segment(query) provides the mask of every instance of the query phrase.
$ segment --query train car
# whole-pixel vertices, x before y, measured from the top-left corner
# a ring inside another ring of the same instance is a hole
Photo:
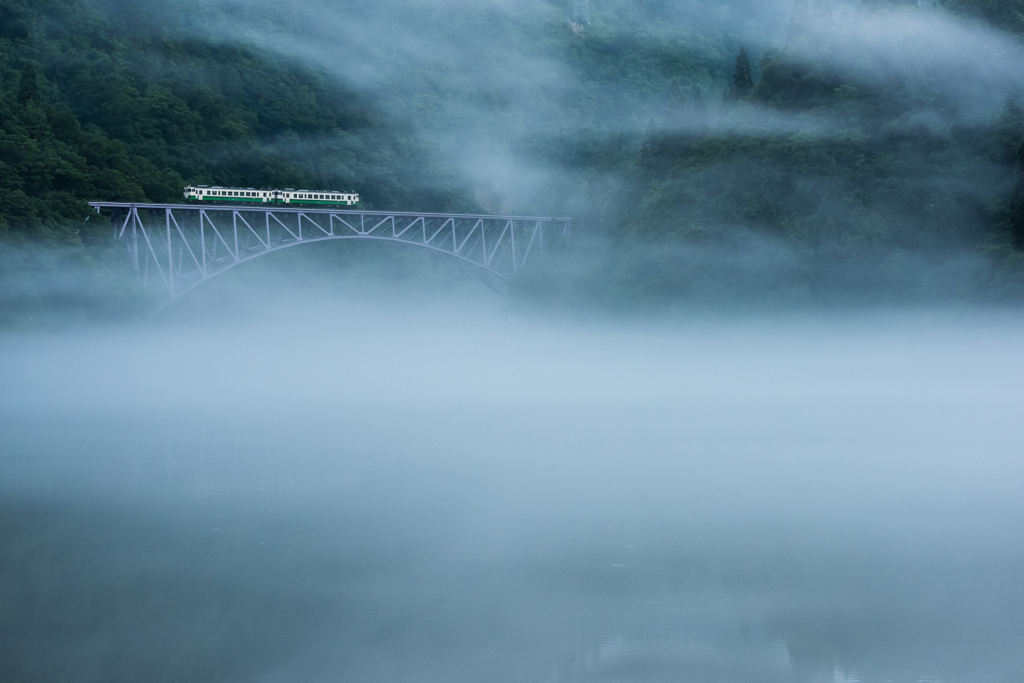
[[[200,202],[239,204],[274,204],[318,206],[353,206],[359,202],[359,195],[351,192],[329,191],[296,190],[289,188],[283,190],[271,189],[239,188],[198,185],[185,187],[184,197],[189,201]]]
[[[234,203],[240,204],[267,203],[274,203],[276,190],[249,188],[239,188],[198,185],[185,187],[184,195],[186,199],[199,202]]]
[[[278,192],[279,203],[305,205],[340,205],[351,206],[359,203],[359,195],[355,193],[335,191],[294,190],[288,188]]]

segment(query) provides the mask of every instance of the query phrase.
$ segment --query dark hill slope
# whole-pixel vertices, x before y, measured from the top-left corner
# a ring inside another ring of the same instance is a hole
[[[637,170],[643,196],[619,254],[613,287],[629,298],[637,293],[619,283],[644,281],[643,297],[655,290],[669,299],[687,295],[711,298],[896,300],[1003,295],[1019,297],[1024,230],[1024,146],[1024,102],[1019,81],[980,80],[1005,71],[1003,64],[976,64],[960,73],[950,68],[970,61],[970,54],[946,60],[942,55],[848,50],[858,34],[888,22],[895,36],[905,24],[908,37],[920,25],[1005,48],[1006,54],[1019,54],[1024,1],[987,2],[962,0],[945,7],[907,9],[906,3],[876,2],[843,19],[816,13],[805,1],[805,17],[795,16],[785,48],[768,52],[760,62],[762,77],[755,87],[733,88],[710,121],[681,108],[674,123],[656,129],[644,143]],[[958,20],[963,15],[988,18],[995,32]],[[965,46],[952,44],[947,49],[964,53]]]
[[[0,0],[0,229],[11,238],[72,239],[73,227],[85,218],[87,199],[168,201],[179,199],[185,183],[354,189],[372,204],[383,207],[470,208],[472,203],[460,198],[459,184],[435,164],[405,125],[383,116],[368,102],[307,66],[271,53],[132,30],[129,25],[76,0]]]

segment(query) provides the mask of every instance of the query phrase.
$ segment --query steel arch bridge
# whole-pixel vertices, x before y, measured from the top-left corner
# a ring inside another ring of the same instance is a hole
[[[115,236],[126,244],[130,262],[145,285],[160,288],[166,296],[164,305],[232,267],[267,254],[303,244],[331,240],[355,239],[391,242],[428,250],[451,259],[503,295],[531,256],[556,241],[564,241],[570,237],[572,220],[568,218],[367,211],[271,206],[256,206],[90,202],[97,213],[110,210]]]

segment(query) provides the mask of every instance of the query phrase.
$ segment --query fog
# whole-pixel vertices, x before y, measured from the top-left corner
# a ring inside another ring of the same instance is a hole
[[[201,4],[175,3],[150,11],[109,0],[103,5],[139,21],[140,30],[177,31],[188,38],[273,51],[297,59],[324,72],[416,128],[419,140],[477,190],[477,199],[494,212],[548,211],[578,213],[592,208],[609,186],[594,178],[594,172],[537,151],[546,145],[577,144],[579,135],[589,139],[624,137],[634,147],[653,125],[694,135],[714,130],[723,135],[772,136],[800,132],[828,136],[848,136],[851,123],[819,115],[790,116],[754,106],[728,113],[719,102],[731,86],[733,55],[721,51],[746,46],[755,62],[767,51],[783,48],[812,68],[830,67],[847,80],[872,87],[900,82],[928,103],[897,123],[907,129],[941,133],[953,126],[990,126],[1021,95],[1024,81],[1017,66],[1024,57],[1018,38],[930,5],[875,9],[855,0],[810,3],[811,15],[792,26],[793,1],[712,3],[612,0],[591,2],[593,22],[577,40],[603,45],[609,53],[648,40],[653,60],[672,50],[679,65],[667,59],[660,81],[636,87],[585,63],[562,38],[571,4],[544,0],[469,2],[465,0],[361,2],[301,1],[281,3],[226,0]],[[671,80],[701,88],[710,110],[662,120],[667,90]]]
[[[248,186],[250,172],[384,184],[378,209],[573,216],[573,240],[533,255],[505,299],[441,260],[383,245],[323,243],[286,250],[231,269],[150,315],[164,299],[136,283],[102,215],[65,234],[0,250],[0,681],[590,681],[1011,683],[1024,673],[1024,460],[1024,371],[1018,247],[1011,233],[1021,87],[1021,40],[931,4],[883,10],[858,2],[810,2],[810,15],[794,23],[793,1],[592,0],[590,26],[568,26],[569,2],[492,0],[122,2],[90,1],[141,41],[131,47],[141,66],[118,70],[118,102],[137,104],[134,79],[157,91],[169,63],[195,66],[143,107],[152,138],[106,140],[127,165],[187,147],[173,173],[220,173]],[[314,127],[283,103],[243,99],[239,63],[268,53],[286,57],[243,72],[301,83],[287,95],[353,109]],[[770,98],[736,97],[731,81],[739,48],[748,50],[756,81],[775,59],[796,63],[780,80],[814,81],[800,98],[779,84]],[[41,76],[50,90],[89,88],[83,65],[109,46],[105,35]],[[178,135],[174,121],[199,125],[209,111],[224,131]],[[188,117],[150,116],[173,96]],[[286,110],[272,136],[250,122]],[[105,124],[102,106],[82,96],[86,113]],[[18,111],[30,120],[36,97],[28,88]],[[103,183],[135,172],[92,169]],[[246,48],[185,59],[214,45]],[[232,112],[243,101],[261,112]]]
[[[792,45],[809,61],[831,63],[853,74],[865,83],[880,82],[895,78],[913,78],[922,90],[927,90],[935,99],[933,117],[951,117],[945,124],[990,122],[1002,113],[1007,102],[1020,97],[1024,91],[1024,77],[1015,67],[1024,57],[1024,45],[1014,36],[988,27],[979,22],[969,21],[936,11],[922,11],[918,8],[903,7],[874,12],[837,13],[836,18],[816,17],[807,28],[809,33],[829,36],[829,49],[795,40]]]
[[[839,314],[790,314],[618,320],[509,311],[491,293],[458,287],[431,290],[361,286],[352,280],[336,288],[221,289],[217,306],[202,308],[199,297],[149,322],[0,337],[0,478],[3,498],[6,672],[38,680],[134,678],[213,680],[523,680],[879,680],[1010,681],[1021,669],[1021,463],[1023,371],[1017,361],[1024,330],[1019,311],[896,310]],[[60,661],[41,656],[56,647]]]

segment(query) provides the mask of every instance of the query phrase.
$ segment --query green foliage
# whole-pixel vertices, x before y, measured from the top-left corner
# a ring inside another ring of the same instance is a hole
[[[635,251],[619,260],[617,268],[624,283],[650,273],[694,269],[684,256],[666,261],[670,244],[691,244],[724,252],[735,249],[738,235],[754,241],[769,239],[790,259],[805,264],[799,277],[815,294],[857,289],[878,297],[902,297],[913,288],[914,275],[924,279],[930,263],[975,258],[979,264],[964,282],[962,296],[984,296],[994,291],[1021,293],[1017,251],[1024,249],[1024,185],[1019,158],[1024,116],[1011,101],[997,123],[958,123],[957,111],[930,96],[928,88],[904,75],[860,77],[848,68],[840,71],[829,64],[809,62],[790,49],[768,51],[760,62],[762,78],[741,103],[720,109],[713,125],[684,131],[654,130],[643,144],[637,177],[642,193],[628,234],[660,255],[637,267]],[[671,298],[694,286],[692,278],[661,277],[660,292]],[[807,7],[797,3],[790,41],[823,40],[801,31]],[[732,90],[734,100],[748,72],[739,54]],[[749,278],[762,295],[772,284]],[[855,268],[857,278],[836,275]],[[915,255],[911,262],[892,264],[907,255]],[[750,121],[758,121],[757,130],[747,132]],[[809,278],[810,271],[831,273]]]
[[[325,187],[358,190],[371,205],[434,208],[471,208],[456,183],[422,182],[431,173],[450,182],[450,174],[432,163],[406,126],[382,117],[365,101],[319,74],[283,58],[236,47],[149,34],[137,35],[114,19],[77,0],[0,0],[4,28],[0,33],[0,229],[11,239],[74,243],[76,226],[88,215],[87,200],[171,201],[180,199],[185,183],[255,186]]]
[[[952,11],[981,20],[1005,30],[1024,35],[1024,0],[949,0],[944,4]]]
[[[773,298],[850,285],[849,273],[891,295],[912,286],[914,260],[969,254],[993,265],[1004,281],[978,274],[969,287],[1009,292],[1024,258],[1024,170],[1020,161],[1024,114],[1011,101],[998,121],[967,121],[931,87],[951,76],[936,71],[879,73],[867,56],[841,54],[822,37],[820,3],[795,2],[790,27],[775,50],[748,38],[764,30],[752,17],[758,4],[741,0],[723,5],[738,33],[715,33],[687,3],[602,2],[582,35],[567,27],[562,2],[539,3],[537,12],[445,11],[433,3],[408,2],[406,19],[426,46],[467,39],[485,46],[476,65],[409,59],[399,77],[371,92],[355,92],[337,78],[288,57],[274,46],[224,42],[203,26],[225,21],[220,5],[181,0],[163,4],[108,0],[106,13],[82,0],[0,0],[0,230],[4,242],[81,247],[88,200],[177,201],[185,183],[353,189],[376,208],[507,211],[574,215],[580,230],[606,239],[608,252],[575,253],[588,266],[568,268],[576,291],[588,289],[632,301],[690,294],[702,286],[735,293],[741,281]],[[534,197],[508,197],[498,176],[493,187],[473,186],[439,159],[454,159],[467,149],[515,169],[525,161],[552,177]],[[1024,0],[950,0],[932,11],[956,13],[1024,34]],[[744,239],[782,269],[770,277],[692,263],[693,253],[742,253]],[[502,72],[509,54],[529,54],[541,64],[532,83],[481,77]],[[291,12],[246,12],[250,25],[292,31]],[[352,0],[347,11],[374,14],[372,0]],[[863,10],[885,12],[897,0],[877,0]]]

